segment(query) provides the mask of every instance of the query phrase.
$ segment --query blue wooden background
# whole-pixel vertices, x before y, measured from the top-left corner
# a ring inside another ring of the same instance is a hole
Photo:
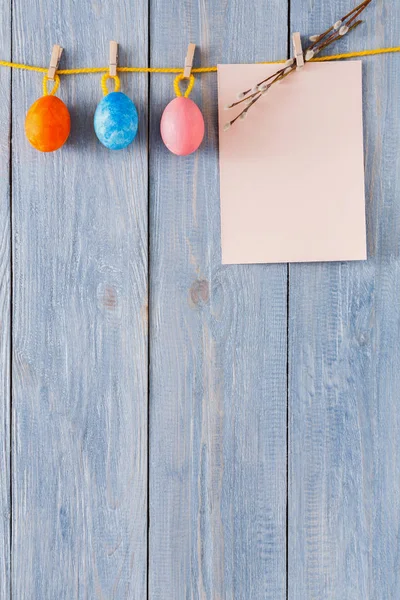
[[[93,133],[92,116],[101,95],[99,75],[63,77],[58,95],[70,106],[73,123],[70,140],[62,150],[50,156],[33,151],[24,137],[24,112],[41,93],[41,75],[23,71],[0,70],[0,285],[0,506],[0,599],[28,600],[95,599],[399,600],[400,584],[400,54],[364,58],[364,116],[369,260],[365,263],[224,266],[220,264],[216,74],[198,75],[192,97],[205,113],[206,139],[198,153],[184,159],[170,155],[159,139],[159,121],[163,108],[173,96],[173,75],[121,75],[123,90],[136,101],[141,118],[139,139],[126,151],[113,153],[100,146]],[[110,38],[120,42],[120,65],[182,66],[189,40],[199,44],[198,65],[283,59],[291,49],[289,32],[319,33],[352,8],[352,0],[274,0],[193,2],[189,0],[140,0],[61,2],[50,0],[0,0],[0,58],[47,66],[53,42],[65,46],[64,67],[105,65]],[[400,44],[400,2],[375,0],[365,14],[367,22],[331,52]]]

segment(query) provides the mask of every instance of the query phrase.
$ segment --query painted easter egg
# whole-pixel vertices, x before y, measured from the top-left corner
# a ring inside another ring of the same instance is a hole
[[[59,98],[53,95],[47,95],[38,99],[29,109],[26,116],[25,125],[25,129],[26,135],[31,145],[36,149],[43,152],[51,152],[60,148],[66,141],[69,135],[71,125],[69,112],[67,107]]]
[[[129,97],[120,92],[111,92],[105,96],[97,106],[94,117],[94,128],[97,136],[101,143],[108,148],[114,150],[122,149],[128,146],[134,139],[137,133],[138,127],[138,113],[135,105]]]
[[[204,121],[203,116],[199,108],[191,99],[183,97],[177,97],[168,104],[163,113],[160,126],[162,139],[167,148],[173,153],[177,155],[187,155],[193,153],[200,145],[204,136]]]

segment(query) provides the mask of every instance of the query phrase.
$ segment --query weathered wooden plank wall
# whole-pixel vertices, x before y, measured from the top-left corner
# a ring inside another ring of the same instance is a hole
[[[212,75],[198,76],[192,98],[200,105],[206,120],[206,138],[200,152],[187,158],[174,157],[160,144],[159,121],[163,108],[173,96],[173,76],[151,78],[150,197],[150,532],[149,596],[153,599],[210,598],[282,599],[286,597],[286,321],[287,269],[285,265],[221,267],[220,242],[216,78]],[[197,56],[202,65],[282,58],[287,52],[287,5],[277,0],[258,0],[250,7],[238,0],[223,4],[215,0],[209,3],[151,0],[150,55],[152,66],[182,65],[189,41],[195,41],[201,49]]]
[[[0,343],[2,400],[0,406],[0,599],[149,598],[155,600],[193,598],[326,600],[398,599],[400,502],[400,371],[399,246],[400,144],[399,56],[364,58],[365,131],[369,260],[363,264],[220,266],[216,76],[198,76],[192,98],[203,108],[207,136],[200,152],[184,159],[169,154],[160,141],[159,122],[163,108],[173,96],[173,75],[152,76],[138,75],[121,76],[123,89],[136,101],[141,117],[139,138],[129,150],[113,153],[100,146],[93,133],[92,116],[101,95],[98,75],[63,78],[59,95],[71,109],[73,127],[69,143],[58,153],[43,156],[29,147],[22,131],[26,108],[41,94],[41,75],[1,69],[0,116],[4,132],[9,131],[12,99],[12,144],[4,133],[0,146]],[[53,42],[65,45],[65,66],[106,64],[109,38],[120,41],[120,64],[182,65],[189,40],[199,44],[201,64],[272,60],[286,56],[289,29],[316,34],[352,7],[350,0],[313,2],[268,0],[194,3],[189,0],[54,4],[51,0],[2,0],[0,16],[0,55],[26,63],[47,64]],[[374,0],[367,14],[367,24],[341,43],[341,49],[399,45],[400,5]],[[10,437],[10,355],[12,359],[12,397]],[[286,451],[287,408],[289,416],[289,456]],[[150,329],[147,321],[148,283],[150,298]],[[149,103],[151,107],[149,146],[147,129]],[[11,265],[13,277],[11,334]]]
[[[9,182],[10,164],[11,88],[11,71],[3,69],[0,73],[0,121],[2,125],[2,135],[0,143],[0,388],[1,392],[0,407],[0,599],[6,599],[10,594],[10,518],[11,514],[10,461],[10,349],[11,335],[10,310],[11,278],[10,255],[10,187]],[[5,60],[11,60],[11,13],[9,0],[3,0],[0,16],[0,51]]]
[[[148,76],[122,76],[122,87],[137,103],[141,115],[139,140],[124,152],[110,152],[99,144],[93,130],[93,113],[102,96],[99,75],[63,78],[58,94],[71,109],[72,129],[70,140],[61,151],[48,155],[34,151],[25,140],[23,124],[26,108],[41,95],[42,78],[39,74],[17,71],[13,72],[13,167],[12,171],[13,243],[13,534],[12,575],[13,597],[47,600],[81,598],[146,598],[147,564],[147,99]],[[120,41],[120,61],[125,64],[148,64],[148,12],[146,2],[73,2],[56,4],[51,0],[13,1],[13,54],[21,62],[48,65],[52,43],[60,43],[65,49],[64,66],[107,65],[109,39]]]
[[[400,456],[400,303],[400,257],[399,250],[400,228],[400,105],[399,98],[400,82],[399,55],[363,58],[368,241],[369,259],[367,263],[311,265],[294,265],[290,267],[289,335],[290,357],[289,411],[290,417],[289,542],[289,599],[395,599],[399,598]],[[400,3],[374,0],[366,14],[366,23],[340,44],[341,51],[398,45],[400,37]],[[305,3],[301,0],[291,0],[291,27],[306,34],[317,33],[351,8],[349,1]]]

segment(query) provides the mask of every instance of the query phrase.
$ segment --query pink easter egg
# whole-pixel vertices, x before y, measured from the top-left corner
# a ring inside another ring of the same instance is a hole
[[[196,104],[188,98],[182,97],[177,97],[167,105],[162,115],[160,127],[162,139],[167,148],[173,153],[177,155],[187,155],[193,153],[200,145],[204,136],[204,121],[202,113]]]

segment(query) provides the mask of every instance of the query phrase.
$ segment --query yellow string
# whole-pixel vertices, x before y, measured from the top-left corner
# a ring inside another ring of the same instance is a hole
[[[179,86],[180,82],[184,79],[184,75],[182,74],[178,74],[176,78],[174,80],[174,90],[177,97],[182,97],[182,93]],[[188,98],[193,88],[195,81],[195,77],[191,74],[189,78],[189,82],[186,90],[183,97]]]
[[[55,76],[53,87],[51,91],[49,93],[48,88],[48,80],[49,80],[47,75],[44,75],[43,80],[43,94],[44,96],[51,95],[55,95],[59,87],[60,83],[60,78],[57,73]]]
[[[109,79],[113,79],[114,81],[114,92],[118,92],[120,88],[120,80],[118,76],[112,76],[108,74],[110,73],[107,73],[102,76],[101,81],[101,86],[103,93],[105,97],[109,92],[107,85],[108,78]]]
[[[395,47],[381,48],[340,54],[321,57],[312,59],[315,62],[320,62],[361,57],[368,56],[391,53],[400,53],[400,46]],[[182,68],[166,68],[144,67],[118,67],[117,72],[148,73],[182,73]],[[67,69],[57,70],[57,75],[68,75],[92,73],[103,73],[109,71],[109,67],[99,67],[95,68],[89,68]],[[6,61],[0,61],[0,66],[45,73],[49,69],[25,64]],[[192,69],[192,73],[200,73],[217,72],[217,67],[215,66],[196,68]],[[271,61],[259,63],[260,64],[278,64],[286,61]]]

